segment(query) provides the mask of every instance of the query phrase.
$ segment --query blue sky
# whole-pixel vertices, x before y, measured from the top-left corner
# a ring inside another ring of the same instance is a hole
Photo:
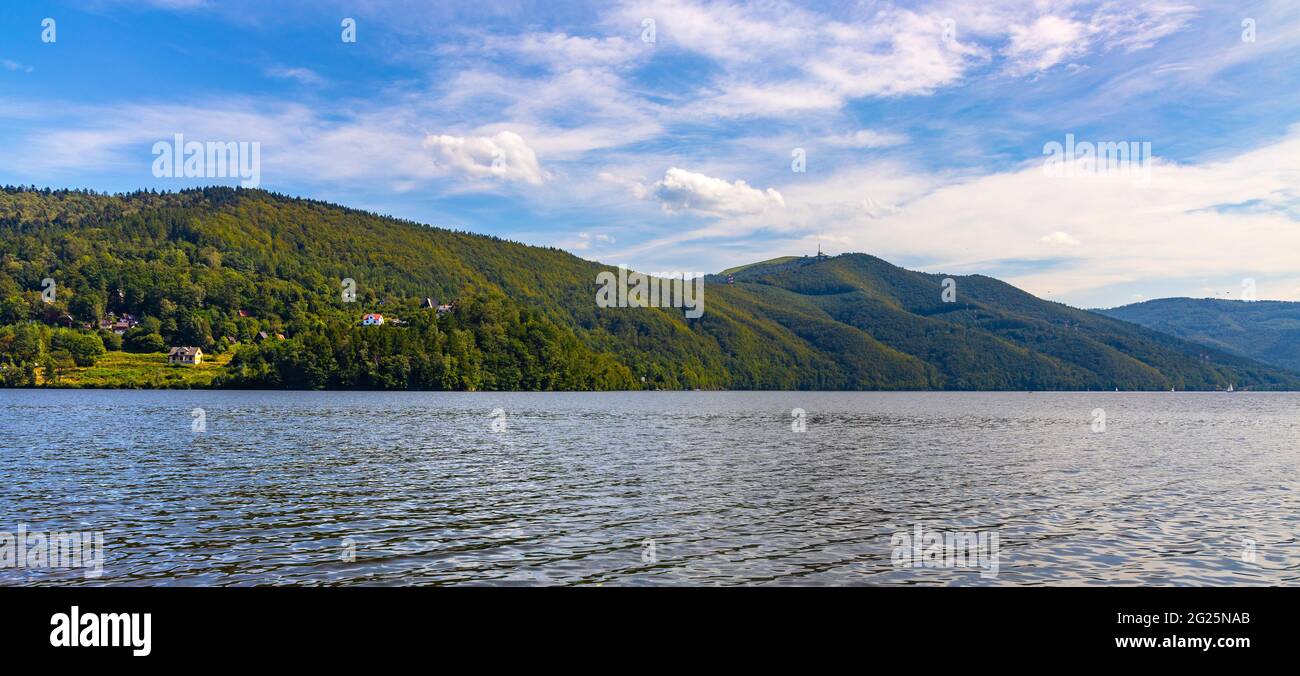
[[[734,3],[679,0],[612,2],[262,2],[186,0],[0,4],[0,178],[2,182],[116,191],[238,182],[234,179],[155,177],[153,145],[182,133],[187,140],[258,142],[263,188],[571,251],[579,256],[651,271],[711,271],[778,255],[861,250],[918,270],[995,275],[1043,297],[1091,308],[1171,295],[1300,299],[1300,19],[1300,3],[1082,2],[1015,1]],[[1044,149],[1071,136],[1082,142],[1150,143],[1151,158],[1120,170],[1046,171]],[[356,42],[342,40],[344,18],[355,20]],[[54,42],[42,41],[45,18],[54,19]]]

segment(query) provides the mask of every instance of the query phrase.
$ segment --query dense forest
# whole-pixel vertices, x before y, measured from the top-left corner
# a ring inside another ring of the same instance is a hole
[[[612,268],[555,249],[530,246],[256,190],[216,188],[117,195],[11,187],[0,190],[0,385],[60,384],[62,374],[118,351],[163,356],[170,346],[195,346],[230,359],[212,385],[225,387],[477,390],[730,389],[1134,389],[1298,388],[1300,377],[1242,357],[1038,298],[986,276],[956,277],[956,302],[942,302],[943,277],[904,270],[865,254],[777,259],[707,280],[703,317],[690,320],[680,308],[601,308],[594,301],[597,274]],[[383,313],[384,325],[360,325],[368,313]],[[121,335],[110,324],[125,317],[132,323]]]
[[[1250,301],[1217,299],[1169,298],[1142,302],[1096,312],[1257,360],[1264,363],[1300,372],[1300,303],[1280,301]]]

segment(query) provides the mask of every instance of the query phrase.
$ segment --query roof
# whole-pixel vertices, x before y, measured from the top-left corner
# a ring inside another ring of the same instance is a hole
[[[179,346],[172,346],[167,356],[194,356],[201,353],[201,348],[197,347]]]

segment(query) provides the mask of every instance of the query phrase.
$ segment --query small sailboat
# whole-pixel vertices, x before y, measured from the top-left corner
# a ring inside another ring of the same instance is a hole
[[[1235,392],[1234,386],[1230,383],[1226,391],[1232,393],[1230,392]]]

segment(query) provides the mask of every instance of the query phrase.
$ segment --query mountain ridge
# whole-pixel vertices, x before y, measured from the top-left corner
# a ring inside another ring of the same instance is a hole
[[[1295,372],[1300,372],[1300,302],[1263,300],[1255,301],[1181,297],[1151,300],[1108,309],[1093,310],[1098,313],[1132,322],[1197,343],[1213,347]]]
[[[7,188],[0,192],[0,363],[25,371],[57,352],[50,336],[35,353],[18,334],[63,313],[83,323],[108,312],[137,314],[149,321],[147,335],[127,333],[126,349],[178,342],[234,354],[217,386],[250,387],[420,389],[896,389],[1021,390],[1145,389],[1300,389],[1300,377],[1218,349],[1207,348],[1115,319],[1038,298],[990,277],[933,274],[906,270],[867,254],[777,259],[737,269],[731,284],[717,274],[706,277],[703,317],[688,320],[680,308],[600,308],[594,301],[597,273],[617,269],[555,249],[440,228],[321,202],[248,189],[204,188],[171,193],[138,192],[123,195]],[[403,320],[404,326],[358,327],[360,314],[379,311]],[[41,279],[57,277],[61,296],[54,304],[40,300]],[[424,299],[457,303],[456,311],[443,314],[419,307]],[[356,303],[340,299],[340,282],[355,282]],[[956,282],[954,302],[943,302],[944,279]],[[262,333],[287,339],[257,342]]]

